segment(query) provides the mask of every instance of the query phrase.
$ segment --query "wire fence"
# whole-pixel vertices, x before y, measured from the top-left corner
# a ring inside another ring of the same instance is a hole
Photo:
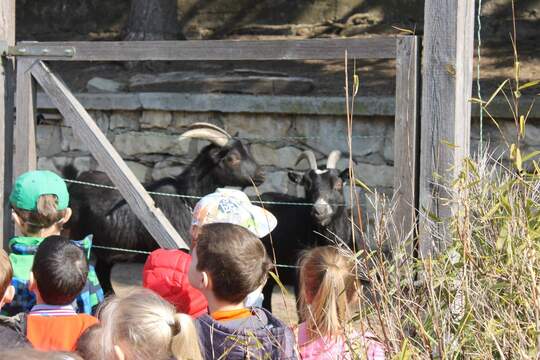
[[[296,206],[313,206],[315,203],[305,202],[267,201],[253,199],[255,200],[249,200],[254,203],[266,205],[273,205]],[[107,185],[99,184],[88,182],[76,180],[68,179],[64,179],[64,181],[69,183],[111,190],[119,191],[118,187]],[[162,192],[148,191],[147,190],[148,194],[167,197],[187,199],[198,200],[204,196],[199,196],[183,194],[164,193]],[[342,207],[347,206],[345,203],[335,203],[334,206]]]
[[[92,245],[92,248],[100,249],[105,250],[121,252],[138,254],[147,255],[151,254],[151,252],[147,251],[137,250],[133,249],[129,249],[114,247],[105,246],[97,245]],[[274,264],[272,265],[278,268],[292,268],[296,269],[300,267],[295,265],[278,264]]]

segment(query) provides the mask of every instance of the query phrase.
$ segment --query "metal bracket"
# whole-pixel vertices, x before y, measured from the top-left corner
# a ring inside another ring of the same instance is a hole
[[[72,57],[75,55],[76,51],[74,47],[55,47],[51,49],[43,45],[39,45],[39,43],[33,44],[28,42],[15,46],[8,46],[5,41],[0,41],[0,54],[3,56],[19,56],[42,57]]]

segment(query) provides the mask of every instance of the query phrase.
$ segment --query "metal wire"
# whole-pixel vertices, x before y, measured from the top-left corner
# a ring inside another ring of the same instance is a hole
[[[101,249],[120,252],[132,253],[148,255],[152,252],[137,250],[120,248],[96,245],[92,245],[93,248]],[[298,268],[300,267],[294,265],[276,264],[272,264],[276,267],[281,268]]]
[[[313,203],[295,202],[279,202],[269,201],[255,200],[251,200],[251,202],[260,204],[275,205],[303,206],[313,206]],[[180,198],[192,199],[199,200],[204,196],[199,196],[180,194],[163,193],[161,192],[148,191],[148,194],[167,197]],[[118,191],[118,188],[113,186],[98,184],[87,182],[75,180],[68,179],[64,179],[65,182],[94,187],[99,188],[114,190]],[[346,204],[335,204],[335,206],[346,206]]]

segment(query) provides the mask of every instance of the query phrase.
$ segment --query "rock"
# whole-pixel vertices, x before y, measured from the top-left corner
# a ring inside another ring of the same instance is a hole
[[[344,153],[349,152],[347,138],[347,125],[344,117],[332,117],[300,116],[295,119],[294,126],[297,136],[305,136],[304,142],[310,146],[322,152],[327,154],[336,149]],[[352,139],[352,147],[354,156],[364,156],[382,151],[384,143],[386,126],[390,123],[390,120],[369,118],[356,118],[353,123],[352,133],[354,137]]]
[[[386,165],[375,165],[363,163],[359,163],[357,166],[356,177],[369,187],[392,187],[394,180],[394,167]]]
[[[170,112],[160,111],[144,111],[140,122],[143,129],[148,128],[159,128],[164,129],[168,128],[172,121],[172,115]]]
[[[227,114],[223,117],[225,130],[230,134],[233,135],[237,133],[239,137],[245,137],[254,138],[259,137],[267,141],[278,141],[289,135],[292,123],[290,119],[279,118],[275,115],[257,114],[251,114],[247,115],[241,114]]]
[[[255,196],[259,193],[260,194],[267,192],[276,192],[287,193],[288,189],[288,182],[289,184],[288,176],[286,171],[276,171],[268,174],[265,182],[256,189],[253,187],[246,188],[244,191],[248,196]]]
[[[51,156],[61,152],[63,150],[62,143],[61,128],[57,126],[49,125],[38,125],[36,129],[36,139],[37,155],[45,157]]]
[[[88,111],[89,114],[104,134],[107,134],[109,129],[109,118],[107,114],[105,112],[101,111]]]
[[[196,122],[204,122],[212,124],[224,129],[222,118],[222,114],[215,112],[181,112],[177,111],[172,113],[173,118],[171,126],[177,131],[181,133],[187,130],[188,126]]]
[[[77,157],[73,160],[73,164],[75,167],[79,172],[80,173],[84,171],[94,170],[97,166],[97,161],[95,161],[93,157],[89,156],[79,156],[81,157]]]
[[[37,164],[37,168],[40,170],[47,170],[55,172],[58,172],[57,168],[56,168],[52,159],[51,158],[43,157],[38,157]]]
[[[540,127],[538,127],[535,123],[529,122],[528,122],[526,126],[525,133],[525,143],[529,145],[536,145],[536,146],[540,145]]]
[[[260,165],[273,166],[280,168],[286,168],[291,169],[304,170],[308,168],[307,162],[303,162],[295,167],[294,165],[296,160],[301,152],[302,151],[292,146],[288,146],[277,149],[261,144],[251,144],[251,152],[255,159]]]
[[[384,145],[383,154],[384,158],[388,163],[393,164],[394,164],[394,134],[395,130],[394,126],[389,126],[386,133],[386,137],[384,140]]]
[[[161,133],[151,132],[137,133],[139,132],[128,132],[117,135],[114,140],[114,147],[121,153],[126,156],[132,156],[140,154],[151,154],[155,153],[160,154],[182,155],[187,153],[188,149],[188,141],[179,141],[178,136]]]
[[[112,80],[99,77],[95,77],[88,81],[86,88],[87,87],[88,92],[93,93],[98,93],[102,92],[107,93],[113,93],[122,91],[126,89],[125,84]]]
[[[131,170],[137,178],[141,183],[145,182],[147,178],[147,176],[150,170],[149,168],[139,163],[131,161],[126,161],[125,163]]]
[[[245,76],[236,74],[210,75],[196,72],[182,71],[157,74],[138,74],[133,76],[129,81],[129,89],[133,92],[171,92],[204,93],[237,93],[258,95],[267,94],[283,94],[298,95],[305,94],[311,92],[314,87],[313,80],[301,77],[264,76],[252,74]]]
[[[184,169],[184,167],[180,166],[170,166],[168,167],[163,167],[159,168],[155,167],[152,171],[152,175],[151,176],[153,181],[158,180],[167,177],[175,177],[182,173]]]
[[[64,152],[71,151],[84,151],[84,152],[88,151],[85,145],[81,142],[79,138],[74,135],[72,129],[68,127],[62,127],[61,130],[61,136],[62,138],[61,143],[61,147]]]
[[[119,129],[119,128],[123,129],[138,130],[140,126],[139,127],[140,112],[124,111],[114,111],[110,118],[110,129]]]

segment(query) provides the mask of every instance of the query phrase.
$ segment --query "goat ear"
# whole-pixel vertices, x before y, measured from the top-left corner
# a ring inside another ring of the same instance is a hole
[[[349,168],[347,168],[340,172],[339,176],[342,180],[345,183],[349,183],[350,178],[349,177]]]
[[[293,171],[289,171],[288,174],[289,179],[294,183],[301,185],[303,184],[303,174],[298,172]]]

